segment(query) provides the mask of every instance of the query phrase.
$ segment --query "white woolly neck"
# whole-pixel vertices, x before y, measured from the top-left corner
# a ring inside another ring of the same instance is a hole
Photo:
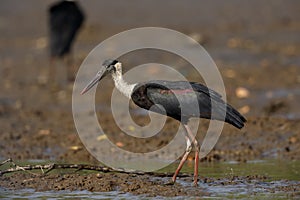
[[[112,73],[112,77],[114,81],[115,87],[124,95],[129,98],[131,98],[131,95],[133,91],[134,87],[137,84],[130,84],[126,82],[123,78],[122,72],[122,68],[121,63],[118,63],[114,66],[116,66],[116,71]]]

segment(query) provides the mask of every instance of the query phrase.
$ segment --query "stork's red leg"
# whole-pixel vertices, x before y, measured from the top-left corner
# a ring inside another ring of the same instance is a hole
[[[198,184],[198,174],[199,158],[199,149],[200,151],[198,140],[197,142],[195,135],[194,137],[189,127],[187,126],[189,125],[184,125],[185,128],[189,138],[191,138],[193,144],[195,148],[195,155],[194,172],[194,181],[193,183],[196,187]]]
[[[194,174],[194,185],[197,185],[198,175],[199,154],[199,145],[197,141],[193,135],[188,125],[184,124],[183,124],[185,131],[184,130],[186,140],[187,142],[187,146],[186,151],[179,164],[172,178],[172,181],[175,182],[178,174],[183,166],[183,165],[187,159],[192,149],[191,142],[191,140],[196,150],[195,157]]]
[[[187,144],[186,152],[185,153],[180,162],[180,163],[177,168],[172,178],[172,182],[175,183],[176,179],[177,176],[183,166],[183,165],[187,159],[192,149],[191,143],[189,138],[186,134],[185,136]]]
[[[198,172],[199,158],[199,152],[200,151],[196,150],[195,155],[195,159],[194,174],[194,182],[193,182],[196,187],[198,184]]]

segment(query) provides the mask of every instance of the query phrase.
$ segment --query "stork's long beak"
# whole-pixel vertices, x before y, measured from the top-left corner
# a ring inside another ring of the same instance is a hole
[[[95,85],[104,77],[107,75],[107,71],[105,67],[103,67],[90,82],[81,92],[81,95],[87,92],[88,91]]]

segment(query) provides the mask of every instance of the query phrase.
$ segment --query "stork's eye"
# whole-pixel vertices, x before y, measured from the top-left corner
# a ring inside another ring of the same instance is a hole
[[[115,71],[115,67],[113,65],[109,65],[107,68],[107,70],[111,72],[111,71]]]

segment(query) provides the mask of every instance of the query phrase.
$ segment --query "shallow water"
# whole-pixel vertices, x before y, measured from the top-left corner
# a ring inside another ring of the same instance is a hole
[[[253,161],[248,161],[247,163],[243,163],[232,161],[228,162],[216,163],[201,163],[200,170],[200,175],[217,178],[222,178],[227,177],[238,176],[259,175],[268,177],[269,181],[274,181],[282,179],[300,181],[300,161],[291,161],[269,160],[255,160]],[[193,163],[191,161],[186,168],[183,168],[183,171],[192,172]]]
[[[276,190],[281,187],[292,187],[300,182],[300,161],[289,161],[267,160],[259,160],[246,163],[229,162],[217,163],[201,163],[200,170],[200,176],[199,187],[204,193],[203,198],[219,198],[223,199],[252,198],[268,198],[277,199],[286,198],[291,196],[291,191]],[[145,199],[170,199],[170,197],[147,197],[147,195],[135,195],[119,191],[105,192],[73,191],[56,191],[36,192],[31,189],[26,189],[14,191],[0,188],[0,198],[18,198],[65,199],[72,198],[89,199]],[[178,183],[184,186],[189,190],[193,189],[191,182],[191,178],[179,178]],[[193,169],[193,162],[191,161],[183,167],[182,172],[192,173]],[[174,163],[168,167],[161,170],[160,171],[170,172],[174,170],[178,163]],[[192,199],[196,197],[176,197],[179,199]],[[166,179],[166,183],[168,178],[163,178],[155,177],[152,179]],[[253,176],[254,178],[247,179],[248,176]],[[293,197],[300,195],[298,192]],[[205,179],[209,179],[211,181],[205,181]]]
[[[142,195],[134,197],[134,196],[127,193],[123,194],[122,194],[118,192],[100,192],[78,191],[54,191],[40,192],[36,192],[32,189],[25,189],[17,191],[6,190],[0,188],[0,194],[1,192],[0,198],[6,198],[13,199],[17,198],[36,199],[75,199],[73,198],[80,199],[138,199],[143,197]]]

